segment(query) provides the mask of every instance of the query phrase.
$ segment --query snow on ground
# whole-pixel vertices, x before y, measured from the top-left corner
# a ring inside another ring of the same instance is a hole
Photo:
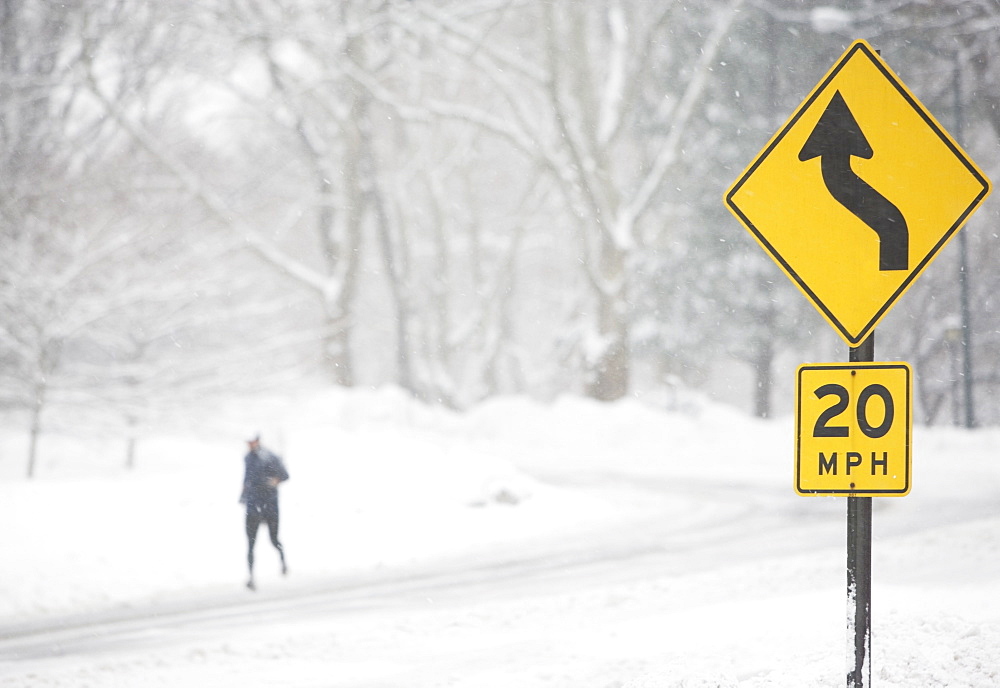
[[[672,414],[631,400],[609,405],[569,397],[547,405],[520,399],[496,399],[462,415],[418,405],[396,390],[331,391],[234,404],[196,434],[146,437],[134,471],[123,470],[119,443],[46,436],[37,479],[23,480],[24,439],[8,432],[0,441],[0,686],[266,686],[630,686],[634,688],[696,686],[842,686],[846,662],[844,500],[800,498],[791,491],[791,419],[760,422],[704,402]],[[873,675],[875,686],[1000,686],[1000,434],[1000,430],[915,429],[914,488],[909,497],[875,501]],[[486,570],[480,583],[455,574],[425,603],[395,592],[378,608],[274,622],[263,635],[255,628],[228,629],[225,641],[214,636],[99,660],[19,660],[2,652],[4,629],[124,608],[141,609],[183,600],[246,595],[242,508],[238,505],[245,437],[256,432],[286,459],[292,479],[282,487],[282,534],[292,574],[283,580],[263,531],[258,543],[259,597],[276,590],[309,592],[328,579],[363,580],[405,571]],[[491,591],[488,567],[500,556],[584,555],[592,546],[595,560]]]

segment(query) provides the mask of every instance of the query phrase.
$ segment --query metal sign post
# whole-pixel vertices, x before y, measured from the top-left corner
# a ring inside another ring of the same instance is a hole
[[[847,580],[848,602],[848,656],[853,656],[853,667],[847,675],[847,688],[869,688],[871,684],[871,599],[872,497],[849,496],[847,514]],[[849,355],[849,362],[874,362],[874,331],[857,347],[851,347]]]

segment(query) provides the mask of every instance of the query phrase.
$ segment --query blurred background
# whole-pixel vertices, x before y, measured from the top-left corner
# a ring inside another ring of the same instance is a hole
[[[398,387],[419,400],[460,410],[501,394],[549,400],[568,393],[610,402],[630,395],[670,409],[704,395],[762,417],[788,413],[796,363],[847,359],[846,346],[724,208],[721,195],[853,40],[866,38],[991,179],[1000,167],[1000,6],[994,0],[860,0],[820,6],[798,1],[501,0],[0,0],[0,415],[6,428],[27,438],[13,461],[30,477],[46,435],[93,433],[120,438],[121,463],[133,464],[139,439],[153,427],[197,426],[233,396],[321,387]],[[997,203],[991,198],[880,326],[875,357],[914,365],[916,422],[970,427],[1000,423],[1000,284]]]

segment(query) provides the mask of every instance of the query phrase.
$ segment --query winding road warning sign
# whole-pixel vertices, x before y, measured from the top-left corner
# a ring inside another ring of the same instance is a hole
[[[725,194],[726,205],[851,347],[860,344],[991,192],[989,180],[866,41],[854,42]]]
[[[872,159],[874,152],[841,94],[837,90],[799,154],[798,159],[803,162],[820,157],[822,179],[831,196],[875,232],[879,240],[879,270],[906,270],[908,266],[908,230],[905,218],[895,205],[861,178],[851,167],[851,158]]]

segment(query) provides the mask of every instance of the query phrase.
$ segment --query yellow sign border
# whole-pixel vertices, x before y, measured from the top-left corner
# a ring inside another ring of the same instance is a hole
[[[904,362],[854,362],[844,363],[805,364],[798,367],[795,380],[795,454],[793,487],[798,495],[806,496],[905,497],[911,491],[912,471],[912,446],[913,406],[912,402],[913,376],[912,366]],[[801,489],[803,420],[802,405],[802,375],[804,371],[851,370],[889,370],[900,369],[905,370],[905,474],[903,487],[899,489],[887,490],[857,489]]]
[[[852,43],[747,168],[724,194],[724,203],[792,281],[817,308],[825,319],[850,346],[856,347],[867,338],[898,300],[909,288],[991,192],[991,182],[951,136],[909,90],[876,51],[863,39]],[[900,285],[858,332],[850,332],[840,319],[809,286],[735,203],[734,196],[781,141],[847,64],[859,52],[866,57],[954,155],[957,159],[982,186],[982,190],[933,247],[909,273]]]

